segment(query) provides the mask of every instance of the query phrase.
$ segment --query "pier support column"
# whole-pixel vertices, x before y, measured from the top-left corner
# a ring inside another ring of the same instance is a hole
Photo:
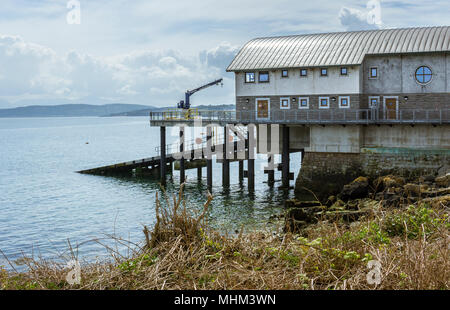
[[[247,170],[248,176],[247,174],[248,180],[248,189],[250,192],[254,192],[255,186],[255,149],[256,143],[255,139],[254,126],[249,125],[248,128],[248,157]]]
[[[229,187],[230,183],[230,173],[229,171],[230,165],[228,152],[229,146],[228,147],[229,141],[229,130],[228,126],[224,126],[224,138],[223,151],[222,172],[222,185],[225,187]]]
[[[198,167],[197,170],[197,176],[198,182],[201,182],[202,178],[202,167]]]
[[[289,144],[289,128],[287,125],[283,125],[282,144],[282,187],[288,189],[289,189],[289,179],[290,181],[289,172],[290,155]]]
[[[180,151],[182,155],[182,157],[180,160],[180,184],[184,183],[185,181],[185,168],[184,149],[185,140],[184,133],[184,126],[180,126]]]
[[[274,162],[274,156],[276,156],[272,154],[268,154],[268,168],[267,172],[268,176],[268,185],[272,187],[275,181],[275,177],[274,179],[275,174],[274,167],[275,167]]]
[[[244,177],[244,160],[239,160],[239,182],[242,182]]]
[[[161,125],[160,130],[160,180],[162,185],[166,185],[166,127]]]
[[[212,130],[211,126],[207,126],[207,148],[206,152],[207,152],[206,156],[207,162],[207,187],[210,192],[212,191]]]

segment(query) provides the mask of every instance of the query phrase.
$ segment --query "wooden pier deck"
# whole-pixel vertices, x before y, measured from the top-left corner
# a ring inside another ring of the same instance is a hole
[[[77,172],[82,174],[103,175],[115,175],[130,174],[134,169],[139,168],[144,168],[159,166],[161,159],[160,155],[159,156],[151,157],[142,159],[125,162],[109,165],[99,167],[95,168],[78,171]],[[166,156],[170,162],[171,158],[171,155]]]
[[[166,145],[166,130],[165,126],[160,126],[160,146],[155,148],[156,156],[78,171],[77,173],[107,176],[136,175],[159,177],[162,184],[166,184],[166,175],[171,173],[175,169],[180,171],[180,183],[185,182],[185,170],[192,169],[197,169],[197,177],[199,182],[202,178],[202,168],[206,167],[207,186],[211,190],[213,185],[212,168],[213,156],[216,155],[216,161],[222,165],[222,186],[226,187],[230,186],[230,162],[239,161],[239,182],[246,178],[249,191],[254,191],[255,183],[255,169],[256,147],[255,132],[256,126],[233,126],[225,125],[222,136],[213,131],[211,127],[207,127],[206,137],[196,139],[186,142],[184,138],[184,126],[180,127],[180,139],[178,143]],[[274,181],[274,173],[277,169],[282,172],[282,188],[289,188],[289,181],[294,178],[294,174],[289,172],[289,153],[303,150],[289,150],[289,128],[283,124],[283,145],[281,154],[282,160],[281,164],[274,166],[273,155],[268,156],[268,167],[264,172],[268,177],[268,184],[273,187]],[[244,172],[244,161],[248,163]]]
[[[77,173],[85,174],[109,176],[120,175],[130,175],[137,169],[141,168],[150,171],[154,169],[159,169],[161,162],[161,155],[157,156],[141,159],[109,165],[83,170],[77,171]],[[184,152],[188,159],[183,160],[188,163],[185,165],[184,169],[194,169],[202,167],[195,163],[206,160],[206,147],[189,149]],[[177,161],[175,154],[166,152],[165,158],[167,163],[170,164]],[[211,149],[214,153],[216,148],[224,148],[224,143],[212,145]],[[237,141],[235,141],[233,146],[234,152],[237,152]],[[194,154],[198,156],[201,151],[201,158],[195,158]],[[170,173],[170,169],[166,170],[166,174]],[[248,158],[248,151],[246,151],[246,158]],[[223,158],[217,161],[222,162]],[[228,161],[234,161],[233,159]]]

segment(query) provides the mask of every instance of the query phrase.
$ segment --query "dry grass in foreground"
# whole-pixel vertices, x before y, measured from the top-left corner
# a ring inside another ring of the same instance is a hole
[[[203,212],[198,216],[189,215],[183,200],[182,187],[178,196],[164,209],[158,199],[156,203],[157,221],[151,232],[145,228],[146,246],[138,253],[126,259],[118,259],[113,263],[101,263],[83,265],[81,269],[81,284],[71,286],[65,280],[68,271],[65,264],[28,260],[28,271],[23,273],[13,273],[0,269],[0,288],[5,289],[220,289],[423,289],[449,289],[450,268],[449,259],[449,220],[446,206],[429,207],[423,204],[412,205],[406,209],[384,210],[380,207],[372,216],[349,225],[341,222],[322,222],[310,226],[300,235],[290,233],[278,236],[267,233],[257,232],[228,237],[222,235],[208,228],[205,215],[212,197],[205,203]],[[381,282],[377,285],[367,283],[368,263],[371,259],[381,262]]]

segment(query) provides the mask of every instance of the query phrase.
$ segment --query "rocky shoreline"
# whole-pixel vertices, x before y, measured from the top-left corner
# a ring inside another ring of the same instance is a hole
[[[361,176],[344,186],[338,195],[330,195],[326,200],[322,201],[318,199],[311,201],[303,201],[296,199],[290,199],[285,202],[284,229],[285,232],[298,232],[305,228],[311,224],[315,224],[320,221],[341,221],[344,223],[350,223],[358,220],[362,217],[369,216],[376,210],[380,208],[399,208],[414,204],[427,204],[433,207],[443,206],[450,209],[450,173],[439,177],[429,176],[423,176],[416,179],[407,179],[393,175],[388,175],[376,178],[371,180],[369,177]]]

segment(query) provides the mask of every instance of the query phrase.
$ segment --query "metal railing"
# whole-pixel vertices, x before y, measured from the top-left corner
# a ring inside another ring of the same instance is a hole
[[[235,123],[282,123],[305,124],[349,124],[353,123],[358,124],[381,124],[385,123],[394,124],[409,123],[407,124],[424,123],[443,124],[450,123],[450,109],[401,109],[397,111],[377,109],[320,109],[314,110],[310,109],[306,110],[279,110],[257,115],[256,111],[213,111],[215,110],[196,111],[195,116],[190,115],[186,118],[186,112],[182,110],[161,112],[150,112],[150,121],[166,121],[171,122],[203,120],[208,122]]]
[[[188,152],[197,150],[202,149],[207,147],[207,138],[204,134],[201,139],[199,137],[185,141],[183,146],[184,152]],[[217,134],[215,130],[211,139],[211,145],[213,146],[217,145],[224,144],[225,139],[223,133],[219,133]],[[170,144],[166,144],[166,154],[170,154],[180,152],[180,145],[181,147],[180,141]],[[246,128],[237,126],[235,128],[241,135],[246,136],[247,132]],[[229,138],[230,136],[230,143],[235,142],[239,140],[237,136],[230,133]],[[156,154],[160,154],[161,150],[161,146],[156,146],[155,149]]]

